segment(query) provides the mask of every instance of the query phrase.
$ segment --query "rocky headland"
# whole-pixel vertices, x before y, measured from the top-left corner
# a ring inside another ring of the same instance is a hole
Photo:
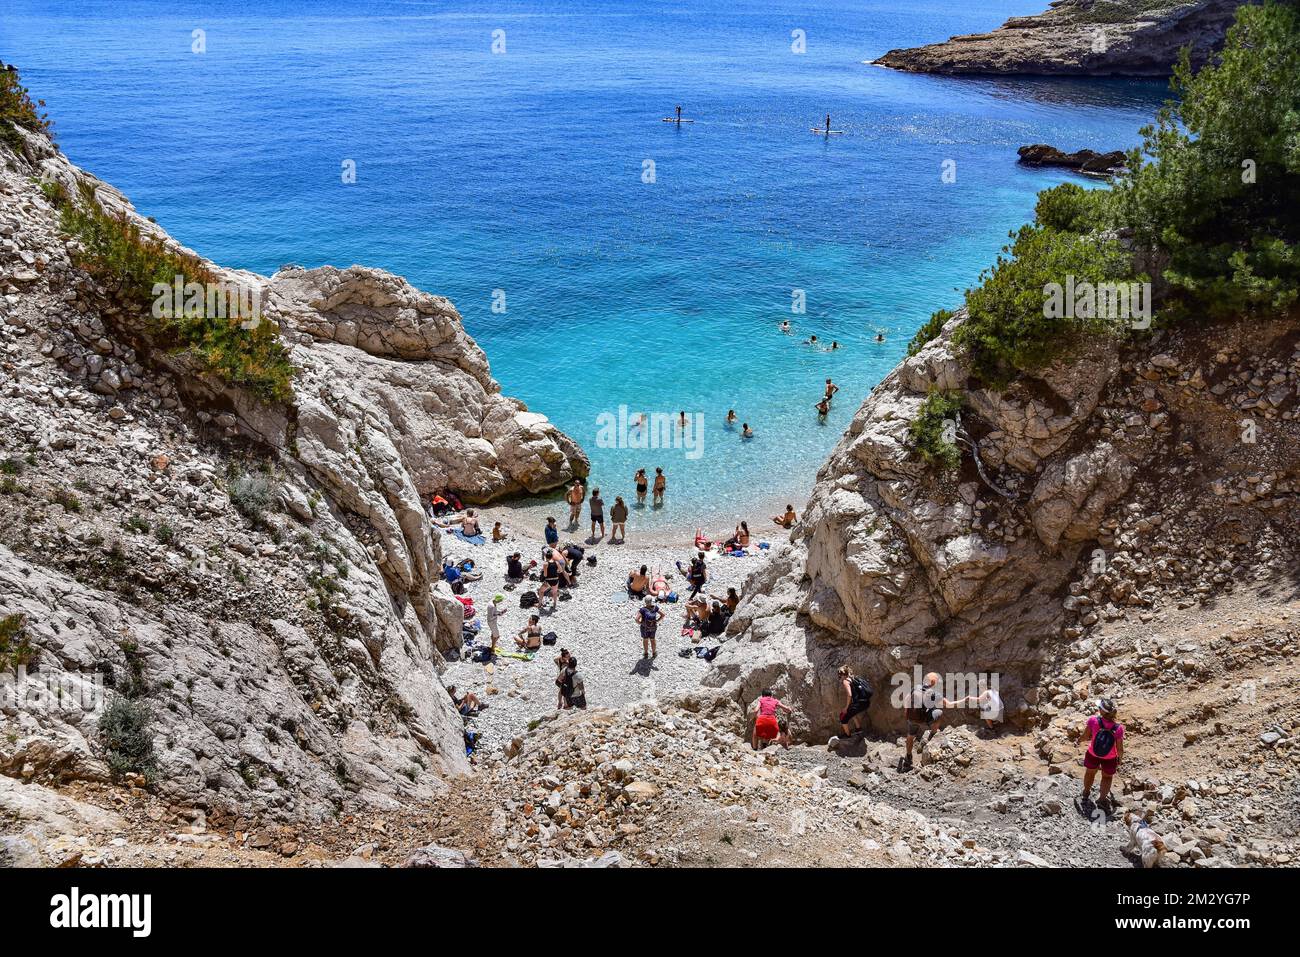
[[[992,32],[959,36],[916,48],[891,50],[872,62],[878,65],[911,72],[968,75],[1168,76],[1177,62],[1182,48],[1189,47],[1194,67],[1204,63],[1221,44],[1242,0],[1054,0],[1047,11],[1034,16],[1012,18]]]

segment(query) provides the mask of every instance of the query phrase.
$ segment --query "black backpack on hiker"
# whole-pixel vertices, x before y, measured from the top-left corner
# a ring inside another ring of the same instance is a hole
[[[1099,758],[1106,758],[1115,747],[1116,739],[1115,730],[1117,725],[1113,723],[1108,729],[1105,725],[1105,719],[1099,719],[1097,731],[1092,739],[1091,748],[1092,753]]]
[[[850,678],[850,688],[852,701],[855,703],[869,704],[874,693],[872,688],[866,680],[860,676],[854,676]]]

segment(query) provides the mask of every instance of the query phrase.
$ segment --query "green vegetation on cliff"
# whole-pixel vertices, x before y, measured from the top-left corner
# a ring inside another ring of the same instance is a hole
[[[1151,281],[1158,323],[1166,324],[1241,315],[1280,315],[1293,310],[1300,295],[1300,16],[1293,7],[1272,2],[1240,7],[1220,58],[1194,74],[1185,54],[1171,83],[1176,97],[1159,112],[1156,123],[1142,130],[1143,146],[1130,154],[1129,170],[1108,188],[1088,190],[1070,182],[1040,193],[1034,221],[1012,234],[1013,241],[964,298],[969,318],[954,334],[954,343],[969,356],[975,375],[987,385],[1002,387],[1020,372],[1032,370],[1065,354],[1085,336],[1126,334],[1141,325],[1098,314],[1055,316],[1047,307],[1050,286]],[[940,331],[937,317],[923,327],[911,346],[913,353]],[[1146,263],[1152,276],[1138,271]]]

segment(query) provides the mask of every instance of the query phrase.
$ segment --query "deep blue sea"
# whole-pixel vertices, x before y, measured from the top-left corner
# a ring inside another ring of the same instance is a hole
[[[44,98],[70,159],[116,185],[182,242],[218,262],[268,273],[286,263],[379,266],[453,300],[506,390],[549,416],[586,446],[606,499],[630,491],[634,468],[664,466],[670,481],[668,507],[637,522],[725,524],[751,504],[788,494],[799,508],[817,469],[869,390],[899,360],[914,329],[936,308],[954,305],[1033,206],[1035,192],[1064,178],[1016,167],[1016,147],[1041,141],[1067,148],[1128,148],[1166,94],[1163,84],[1144,81],[940,78],[893,73],[863,63],[889,49],[992,28],[1009,16],[1039,12],[1045,0],[716,0],[577,0],[237,2],[5,0],[0,9],[0,58],[18,65],[34,94]],[[703,453],[599,447],[598,416],[629,411],[701,414]],[[843,388],[827,423],[819,425],[813,407],[829,375]],[[723,427],[730,407],[756,431],[752,442]],[[843,346],[832,354],[799,344],[810,334]],[[828,112],[841,136],[812,135]],[[679,103],[692,126],[661,123]],[[944,161],[955,162],[956,182],[943,182]],[[793,52],[794,30],[806,37],[806,53]],[[356,182],[342,182],[348,160],[355,164]],[[791,312],[800,289],[807,311]]]

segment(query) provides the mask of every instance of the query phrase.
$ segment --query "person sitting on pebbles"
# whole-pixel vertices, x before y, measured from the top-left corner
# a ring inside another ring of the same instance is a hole
[[[534,652],[540,649],[542,642],[542,632],[539,615],[532,614],[527,625],[520,630],[515,640],[517,650]]]

